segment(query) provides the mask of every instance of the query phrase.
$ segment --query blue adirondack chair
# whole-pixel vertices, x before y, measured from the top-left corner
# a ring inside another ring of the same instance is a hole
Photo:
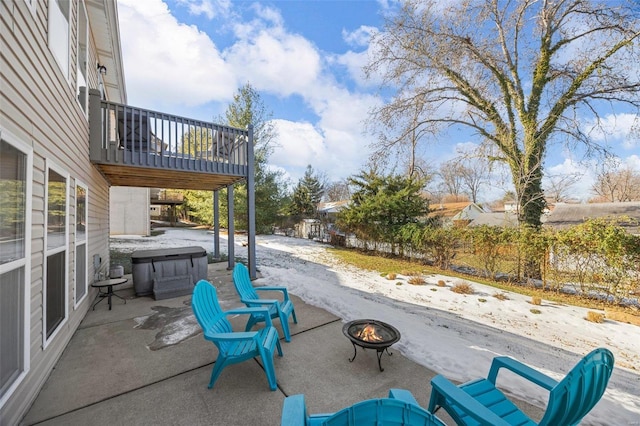
[[[376,426],[380,425],[391,426],[395,425],[416,426],[446,426],[443,422],[420,406],[409,391],[401,389],[390,389],[388,398],[384,398],[365,400],[331,414],[324,414],[308,415],[304,395],[300,394],[287,397],[284,401],[281,422],[281,426],[314,426],[318,425],[337,426]]]
[[[593,408],[603,395],[612,372],[614,363],[614,356],[608,349],[598,348],[588,354],[559,382],[510,357],[497,357],[493,360],[487,379],[479,379],[457,386],[442,376],[436,376],[431,380],[432,390],[428,411],[434,413],[442,406],[459,425],[535,425],[564,426],[577,425],[584,416]],[[495,385],[499,369],[505,368],[549,391],[549,397],[545,413],[539,423],[534,422],[504,395]]]
[[[253,287],[250,278],[249,273],[245,265],[238,263],[234,266],[233,275],[233,282],[242,303],[245,303],[247,307],[264,307],[268,309],[270,318],[279,318],[286,341],[290,342],[291,338],[288,321],[289,316],[292,316],[293,322],[297,324],[297,320],[294,306],[285,287]],[[256,291],[275,292],[282,292],[283,296],[283,300],[273,299],[261,299]],[[250,317],[246,326],[246,331],[250,331],[256,323],[264,321],[266,316],[255,314]]]
[[[219,304],[215,287],[206,280],[199,280],[195,287],[192,298],[192,308],[197,319],[203,330],[204,338],[212,342],[217,346],[219,353],[213,367],[208,388],[211,389],[221,372],[226,366],[242,362],[260,356],[271,390],[276,390],[276,376],[273,362],[274,348],[277,348],[278,355],[282,357],[282,352],[277,331],[272,324],[265,308],[244,308],[222,311]],[[238,314],[261,315],[266,316],[266,327],[258,331],[248,332],[234,332],[226,316]]]

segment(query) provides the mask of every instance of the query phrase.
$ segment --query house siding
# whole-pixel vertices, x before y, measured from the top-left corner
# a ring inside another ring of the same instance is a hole
[[[75,201],[76,179],[86,185],[88,191],[87,240],[89,284],[93,281],[93,255],[97,254],[102,258],[101,271],[107,271],[109,263],[109,185],[89,160],[89,132],[87,118],[76,98],[77,2],[72,0],[69,22],[71,30],[69,81],[65,78],[48,46],[47,28],[48,22],[48,2],[37,2],[35,17],[23,0],[3,0],[0,4],[0,128],[10,132],[23,143],[33,148],[31,215],[30,275],[29,332],[29,372],[0,409],[0,425],[17,424],[31,405],[74,332],[84,317],[96,293],[91,287],[81,303],[74,307],[75,261]],[[43,346],[43,305],[44,263],[46,259],[46,249],[44,245],[46,216],[45,208],[47,161],[51,161],[68,174],[68,202],[67,292],[67,316],[53,339]],[[95,68],[96,50],[91,33],[89,39],[89,86],[96,89],[98,80]]]

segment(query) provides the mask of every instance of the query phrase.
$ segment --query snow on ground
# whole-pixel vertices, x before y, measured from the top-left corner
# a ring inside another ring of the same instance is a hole
[[[346,321],[362,318],[376,319],[392,324],[401,332],[402,338],[394,347],[410,359],[453,380],[464,381],[486,375],[493,357],[500,355],[512,356],[557,379],[562,378],[581,357],[597,347],[606,347],[612,351],[616,359],[616,367],[603,399],[584,420],[582,424],[613,425],[640,424],[640,327],[609,320],[599,324],[586,321],[587,309],[544,301],[539,306],[530,304],[530,297],[503,291],[471,281],[439,275],[426,276],[426,285],[410,285],[402,275],[390,281],[375,272],[365,271],[339,262],[325,249],[329,246],[308,240],[270,235],[257,237],[256,258],[262,277],[255,283],[259,285],[283,285],[307,303],[323,308]],[[213,235],[205,230],[166,228],[164,234],[153,237],[117,237],[111,241],[112,248],[130,250],[199,245],[211,252],[213,248]],[[546,406],[547,393],[503,370],[499,376],[499,384],[517,396],[541,407]],[[462,295],[449,290],[458,281],[466,281],[474,287],[474,294]],[[246,248],[240,244],[247,238],[236,237],[234,249],[236,257],[246,258]],[[222,237],[220,246],[223,253],[227,253],[227,240]],[[504,293],[508,299],[503,300],[493,297],[497,293]],[[446,287],[436,286],[439,279],[445,281]],[[536,308],[540,313],[532,313]]]

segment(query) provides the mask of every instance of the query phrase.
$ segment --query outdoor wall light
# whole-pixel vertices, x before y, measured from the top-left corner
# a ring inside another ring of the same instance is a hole
[[[102,65],[101,66],[98,62],[97,67],[97,69],[100,74],[105,75],[106,75],[107,71],[107,70],[106,66]]]

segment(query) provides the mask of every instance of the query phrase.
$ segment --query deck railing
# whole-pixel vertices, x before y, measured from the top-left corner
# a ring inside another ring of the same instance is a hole
[[[92,161],[103,164],[123,164],[141,167],[164,168],[227,174],[245,174],[248,158],[249,131],[245,130],[134,107],[122,104],[100,100],[99,93],[90,93],[91,135],[90,148]]]

